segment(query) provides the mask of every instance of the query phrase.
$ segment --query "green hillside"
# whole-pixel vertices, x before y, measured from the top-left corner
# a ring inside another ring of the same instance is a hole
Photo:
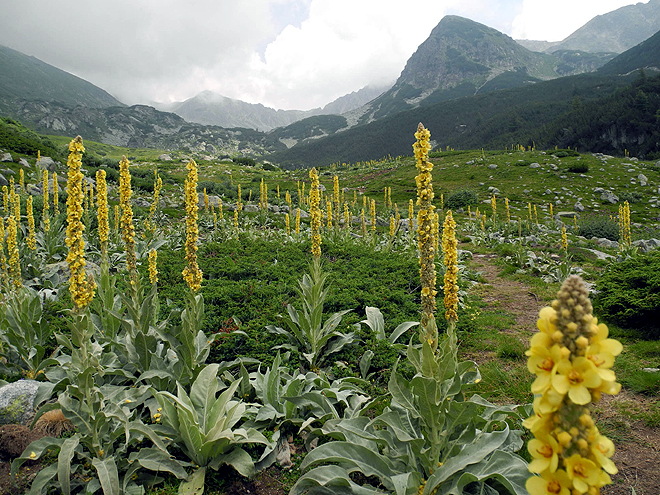
[[[656,71],[660,71],[660,31],[648,39],[617,57],[599,69],[598,72],[605,75],[626,74],[639,68],[655,68]]]
[[[54,102],[69,106],[81,105],[93,108],[103,108],[113,106],[123,106],[123,104],[105,91],[84,80],[34,58],[4,46],[0,46],[0,110],[4,113],[11,113],[19,100]]]
[[[337,162],[355,162],[375,159],[389,155],[395,156],[409,154],[413,141],[408,129],[413,128],[421,121],[428,129],[434,129],[434,140],[443,149],[447,146],[459,149],[503,149],[515,144],[531,144],[535,130],[551,123],[571,110],[571,102],[577,97],[584,103],[612,95],[616,90],[630,84],[636,76],[618,77],[585,74],[532,84],[519,88],[491,92],[486,94],[452,100],[404,112],[321,139],[269,155],[269,160],[287,167],[326,165]]]

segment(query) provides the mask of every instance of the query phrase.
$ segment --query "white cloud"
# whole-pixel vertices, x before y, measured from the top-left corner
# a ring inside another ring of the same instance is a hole
[[[513,19],[512,28],[512,38],[517,39],[527,39],[553,41],[561,41],[596,16],[610,12],[626,5],[634,4],[639,2],[628,0],[523,0],[522,12]],[[649,0],[645,0],[640,3],[647,3]]]
[[[299,27],[287,26],[274,41],[267,46],[262,60],[253,60],[251,83],[262,90],[259,100],[279,108],[309,108],[323,105],[335,98],[366,85],[395,81],[409,57],[427,37],[443,16],[446,2],[435,0],[418,0],[412,8],[408,2],[376,0],[312,0],[308,18]]]

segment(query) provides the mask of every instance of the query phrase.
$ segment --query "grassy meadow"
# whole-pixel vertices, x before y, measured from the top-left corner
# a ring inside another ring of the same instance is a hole
[[[355,164],[339,163],[320,169],[321,272],[315,272],[311,237],[310,170],[283,170],[269,163],[195,158],[197,177],[191,182],[190,155],[169,151],[173,161],[159,161],[162,150],[135,150],[86,141],[81,173],[94,185],[80,205],[87,272],[97,285],[89,307],[78,307],[69,292],[66,262],[67,192],[61,181],[56,215],[51,183],[49,198],[42,197],[43,173],[32,154],[13,154],[14,162],[2,163],[2,175],[13,180],[19,201],[3,191],[2,300],[11,310],[0,320],[2,377],[6,383],[29,377],[40,382],[41,415],[58,409],[74,427],[60,437],[45,437],[30,445],[11,465],[25,489],[30,482],[34,493],[196,493],[225,494],[266,468],[285,493],[329,493],[435,493],[435,488],[523,494],[530,455],[526,447],[532,436],[521,424],[531,413],[533,375],[528,370],[526,353],[540,307],[550,305],[567,276],[578,273],[594,292],[594,312],[624,348],[612,368],[629,399],[617,403],[618,422],[609,418],[600,430],[618,443],[632,423],[660,429],[660,372],[644,371],[660,367],[660,335],[654,298],[660,257],[643,251],[650,240],[660,238],[660,165],[649,161],[564,150],[510,150],[432,151],[434,204],[439,216],[438,236],[449,209],[456,223],[459,298],[457,322],[444,320],[442,247],[437,255],[437,342],[419,345],[419,323],[421,298],[416,221],[409,222],[409,203],[417,198],[415,157],[405,156]],[[512,284],[511,299],[521,286],[537,307],[510,306],[483,276],[488,265],[498,279]],[[109,232],[104,242],[98,216],[98,171],[107,176]],[[203,276],[200,290],[192,289],[182,276],[194,257]],[[129,156],[133,195],[126,201],[119,160]],[[619,263],[630,263],[631,279],[619,285],[606,276]],[[126,238],[127,210],[135,232],[131,243],[136,266],[131,270]],[[193,187],[197,232],[191,229],[192,204],[183,200]],[[24,469],[36,458],[43,473],[32,479]],[[397,449],[417,449],[427,446],[415,455],[386,458]],[[16,200],[20,209],[20,225],[13,239],[8,225],[16,221]],[[68,138],[48,136],[57,147],[68,145]],[[66,164],[57,168],[58,181],[67,179]],[[400,427],[396,435],[385,436],[388,427]],[[463,456],[463,468],[447,468]],[[618,196],[615,202],[604,199],[606,191]],[[638,396],[650,407],[635,407]],[[620,299],[628,299],[631,307],[622,309]],[[434,402],[420,392],[423,383]],[[528,328],[516,323],[527,315]],[[17,164],[24,157],[31,167]]]

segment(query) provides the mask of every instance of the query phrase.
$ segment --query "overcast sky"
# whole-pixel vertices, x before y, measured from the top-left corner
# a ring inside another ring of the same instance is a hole
[[[0,0],[0,44],[33,56],[87,80],[104,89],[126,104],[180,101],[208,89],[225,96],[280,109],[308,109],[320,106],[369,84],[376,85],[395,82],[407,60],[446,14],[460,15],[502,31],[515,39],[562,40],[595,16],[638,2],[624,0],[224,0]]]

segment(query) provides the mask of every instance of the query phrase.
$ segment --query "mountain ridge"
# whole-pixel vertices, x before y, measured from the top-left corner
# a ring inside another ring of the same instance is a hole
[[[619,54],[637,45],[660,30],[660,0],[650,0],[646,3],[640,2],[636,4],[624,6],[608,13],[596,16],[561,41],[557,42],[552,42],[533,40],[515,40],[520,44],[530,49],[550,53],[560,50],[579,50],[591,52],[613,52]]]

